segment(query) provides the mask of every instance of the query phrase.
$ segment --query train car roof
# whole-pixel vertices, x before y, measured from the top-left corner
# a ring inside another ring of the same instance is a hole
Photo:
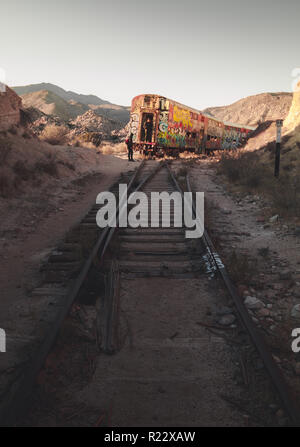
[[[223,122],[226,126],[237,127],[246,129],[251,130],[255,130],[256,128],[257,127],[251,126],[249,126],[240,124],[232,123],[227,121],[223,121]]]
[[[142,96],[154,96],[159,97],[172,102],[179,106],[183,107],[195,113],[199,113],[204,116],[210,119],[218,122],[222,122],[225,126],[229,126],[233,127],[242,128],[250,130],[254,130],[257,128],[252,126],[248,126],[241,124],[233,123],[221,120],[209,114],[205,113],[200,110],[195,109],[173,100],[162,95],[147,93],[143,94],[142,94],[135,96],[132,100],[132,101],[136,98]]]

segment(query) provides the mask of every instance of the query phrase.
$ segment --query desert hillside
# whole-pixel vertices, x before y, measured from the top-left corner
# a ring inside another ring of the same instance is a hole
[[[229,183],[233,185],[234,191],[260,194],[265,197],[271,208],[273,214],[299,222],[300,212],[300,184],[299,180],[300,160],[300,92],[295,90],[289,112],[280,118],[285,118],[282,133],[282,138],[279,176],[274,176],[276,129],[276,123],[273,118],[260,123],[241,151],[223,153],[219,165],[219,172],[225,175]]]
[[[31,93],[27,93],[21,96],[22,98],[23,106],[26,108],[33,107],[48,115],[53,115],[58,117],[63,120],[68,120],[73,119],[89,110],[89,108],[82,104],[74,102],[72,103],[66,101],[54,93],[45,89],[40,91],[33,92]]]
[[[280,92],[282,93],[265,93],[247,97],[240,100],[230,105],[218,107],[211,107],[204,110],[205,113],[208,113],[222,120],[245,125],[255,126],[263,122],[279,119],[285,119],[291,106],[292,98],[292,93]]]
[[[300,92],[297,88],[294,94],[290,94],[291,100],[290,108],[286,114],[283,114],[278,117],[284,119],[284,125],[282,133],[282,141],[283,153],[289,153],[288,158],[299,158],[298,156],[300,141]],[[245,147],[246,150],[255,150],[263,148],[266,148],[269,153],[274,147],[276,135],[276,127],[275,120],[278,116],[277,115],[272,118],[274,119],[269,118],[260,124],[247,143]],[[269,117],[272,113],[275,115],[273,111],[269,110]]]
[[[13,87],[14,91],[21,96],[26,107],[35,107],[45,113],[56,115],[63,119],[73,119],[90,109],[94,110],[97,114],[119,122],[126,125],[129,120],[129,107],[113,104],[94,95],[88,95],[78,94],[74,92],[65,90],[51,83],[42,83],[23,86]]]

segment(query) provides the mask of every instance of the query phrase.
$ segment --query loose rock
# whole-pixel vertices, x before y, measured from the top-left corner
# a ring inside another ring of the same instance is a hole
[[[232,314],[232,309],[230,307],[226,306],[223,306],[216,310],[217,315],[227,315]]]
[[[300,318],[300,304],[295,304],[297,305],[294,305],[291,311],[291,317],[296,318]]]
[[[257,298],[253,296],[247,296],[244,301],[245,306],[249,309],[260,309],[264,307],[264,303]]]
[[[272,216],[269,220],[270,223],[273,223],[278,221],[279,217],[279,215],[276,215]]]
[[[227,314],[229,315],[223,315],[219,321],[218,322],[220,325],[227,326],[231,325],[235,320],[236,319],[235,315],[231,314]]]

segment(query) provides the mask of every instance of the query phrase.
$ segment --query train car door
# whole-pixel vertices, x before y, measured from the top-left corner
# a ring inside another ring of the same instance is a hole
[[[154,116],[152,113],[143,113],[141,125],[141,141],[143,142],[147,142],[151,143],[152,141],[153,132]]]

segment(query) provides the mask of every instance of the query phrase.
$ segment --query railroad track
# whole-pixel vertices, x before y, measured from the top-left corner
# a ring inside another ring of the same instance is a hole
[[[146,211],[148,218],[140,221],[146,228],[128,228],[120,229],[119,233],[120,243],[120,253],[119,266],[121,271],[132,277],[173,277],[180,278],[193,277],[195,273],[205,268],[203,256],[204,252],[202,248],[192,251],[185,236],[185,227],[175,227],[174,217],[174,208],[171,206],[170,215],[170,226],[166,228],[162,226],[162,220],[170,214],[168,210],[157,210],[151,213],[151,192],[163,192],[172,193],[176,191],[175,185],[166,164],[161,162],[159,168],[139,190],[146,194],[148,201],[146,206],[141,208],[141,212]],[[158,162],[148,162],[148,167],[154,169]],[[153,227],[154,223],[158,227]],[[150,221],[151,215],[152,227]]]
[[[299,415],[297,406],[293,400],[289,389],[278,367],[274,361],[263,339],[256,329],[237,293],[220,258],[216,252],[206,230],[201,240],[196,241],[185,239],[185,227],[178,228],[174,224],[174,210],[171,210],[171,225],[167,228],[162,227],[163,210],[151,215],[152,221],[158,225],[154,228],[149,227],[149,222],[151,207],[150,193],[166,191],[170,193],[176,191],[183,192],[172,171],[167,163],[148,160],[142,163],[128,183],[128,192],[143,191],[149,199],[146,206],[149,217],[142,223],[148,226],[144,228],[106,228],[100,234],[65,300],[55,320],[26,370],[17,388],[0,414],[2,425],[12,424],[17,414],[25,410],[25,405],[34,387],[36,378],[58,334],[60,328],[72,305],[76,300],[83,284],[95,260],[101,266],[107,269],[107,264],[111,261],[106,259],[105,255],[113,240],[117,239],[118,249],[118,265],[121,277],[128,281],[137,278],[174,278],[187,279],[197,278],[201,275],[214,271],[219,273],[236,307],[236,312],[244,329],[250,336],[261,357],[289,417],[291,425],[299,425]],[[94,206],[81,224],[87,227],[93,227],[99,206]],[[68,262],[74,262],[74,258],[63,253],[60,259],[53,257],[51,261],[57,265],[57,261]],[[187,189],[191,192],[191,185],[187,177]],[[128,353],[125,348],[122,360],[126,359]],[[118,215],[123,212],[122,208],[118,208]],[[64,272],[63,265],[60,270]],[[146,344],[150,342],[143,340]],[[193,211],[195,217],[195,207]]]

